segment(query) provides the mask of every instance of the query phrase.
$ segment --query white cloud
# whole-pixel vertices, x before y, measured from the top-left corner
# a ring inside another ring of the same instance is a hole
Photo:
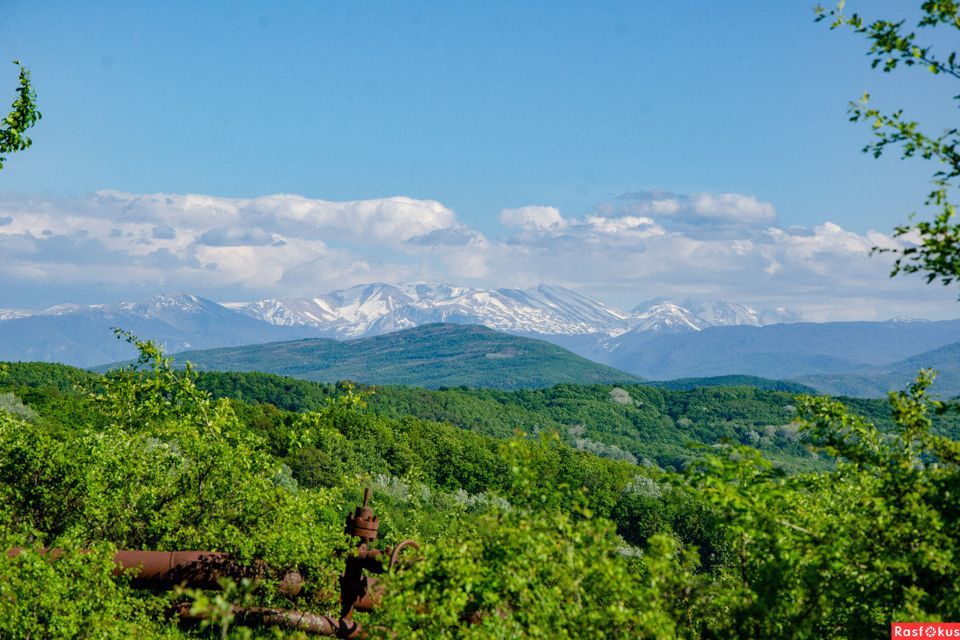
[[[538,206],[532,205],[511,209],[503,209],[500,214],[500,221],[507,226],[516,227],[531,230],[559,230],[565,228],[568,223],[557,208],[548,206]]]
[[[37,282],[52,281],[122,286],[135,281],[145,286],[194,290],[236,286],[253,291],[285,287],[287,272],[309,273],[316,288],[340,286],[345,277],[391,276],[389,272],[367,265],[364,254],[397,253],[408,258],[419,253],[429,255],[433,247],[415,243],[419,237],[466,235],[475,244],[484,238],[457,223],[453,212],[438,202],[401,197],[345,202],[317,200],[295,195],[276,195],[245,199],[189,194],[134,194],[106,191],[67,200],[6,197],[0,201],[1,217],[11,219],[0,228],[0,250],[6,259],[0,266],[0,277],[29,277]]]
[[[639,237],[645,237],[665,234],[665,230],[648,217],[632,216],[610,217],[588,216],[585,221],[590,228],[605,234],[613,234],[618,235],[627,233]]]
[[[776,224],[777,214],[774,206],[753,196],[733,193],[714,194],[708,193],[697,193],[690,195],[682,195],[661,191],[643,191],[622,194],[613,201],[598,206],[599,214],[616,216],[630,214],[650,215],[668,226],[761,227]]]
[[[889,279],[890,256],[867,256],[872,246],[899,247],[910,241],[876,231],[859,234],[828,221],[810,228],[777,226],[773,206],[748,195],[635,193],[601,205],[582,217],[565,216],[555,207],[531,206],[503,210],[500,215],[506,235],[493,240],[457,219],[453,211],[439,202],[401,197],[345,202],[320,201],[290,194],[241,199],[196,195],[100,193],[72,199],[0,196],[0,306],[35,306],[28,298],[55,287],[70,287],[78,301],[90,292],[133,290],[145,296],[161,291],[184,290],[212,297],[306,296],[365,282],[427,280],[487,286],[529,286],[543,282],[575,287],[624,307],[657,295],[719,298],[799,308],[811,319],[913,315],[954,316],[954,291],[920,285],[919,279]]]
[[[336,202],[310,199],[294,195],[275,195],[257,198],[246,202],[243,208],[244,218],[271,226],[279,231],[312,233],[320,235],[332,232],[363,242],[374,240],[394,245],[434,231],[455,225],[455,216],[452,211],[435,201],[400,197],[344,202]]]
[[[82,200],[75,209],[80,215],[101,219],[107,217],[122,224],[154,223],[177,228],[195,229],[232,228],[243,231],[261,228],[277,234],[298,234],[317,239],[329,234],[365,242],[373,241],[396,244],[417,236],[452,226],[455,222],[455,214],[439,202],[399,196],[379,199],[341,202],[312,199],[297,195],[279,194],[247,199],[195,195],[150,194],[142,195],[104,190]]]
[[[760,201],[754,197],[731,193],[715,195],[703,193],[690,196],[689,201],[692,211],[706,219],[729,221],[744,224],[769,224],[776,221],[776,212],[772,204]]]

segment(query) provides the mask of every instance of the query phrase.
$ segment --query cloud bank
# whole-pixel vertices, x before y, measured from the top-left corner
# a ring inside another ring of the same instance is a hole
[[[43,297],[73,290],[72,301],[99,302],[109,291],[123,297],[145,297],[161,291],[190,291],[219,300],[312,295],[361,283],[427,280],[496,287],[550,283],[574,288],[622,306],[659,295],[724,299],[800,309],[808,319],[883,319],[895,316],[956,317],[953,291],[923,286],[918,279],[888,279],[889,261],[867,255],[873,246],[896,247],[901,242],[875,230],[861,235],[828,221],[810,228],[780,226],[774,206],[749,195],[697,193],[685,195],[659,191],[631,192],[600,204],[580,216],[567,216],[551,205],[533,205],[500,211],[501,232],[492,238],[468,226],[441,202],[400,197],[334,203],[285,193],[246,199],[202,195],[138,194],[106,191],[69,199],[0,195],[0,307],[39,307],[51,303]]]

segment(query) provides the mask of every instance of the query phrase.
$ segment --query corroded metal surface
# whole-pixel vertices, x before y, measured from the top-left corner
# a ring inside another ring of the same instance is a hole
[[[349,535],[357,537],[363,542],[367,543],[372,542],[376,539],[379,526],[379,520],[368,505],[372,494],[371,490],[367,486],[364,490],[363,504],[357,507],[352,516],[347,516],[345,532]]]
[[[115,568],[114,575],[130,575],[130,585],[137,588],[161,590],[183,585],[194,588],[209,589],[220,589],[219,581],[222,577],[237,580],[245,578],[261,580],[271,577],[269,569],[262,563],[256,562],[249,564],[240,563],[229,554],[207,551],[158,551],[118,550],[114,556]],[[280,592],[289,596],[296,596],[302,590],[303,578],[299,572],[291,571],[279,575]],[[55,559],[65,552],[61,549],[37,548],[37,552]],[[11,558],[23,552],[23,548],[13,548],[7,552]]]

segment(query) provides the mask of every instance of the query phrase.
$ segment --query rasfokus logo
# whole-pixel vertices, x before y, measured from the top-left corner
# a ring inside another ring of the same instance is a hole
[[[946,638],[960,638],[960,623],[895,622],[891,624],[891,638],[923,638],[927,639]]]

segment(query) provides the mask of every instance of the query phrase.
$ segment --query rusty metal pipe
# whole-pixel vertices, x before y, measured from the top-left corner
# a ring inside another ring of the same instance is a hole
[[[219,589],[220,578],[262,580],[270,576],[270,571],[263,562],[243,564],[234,559],[230,554],[206,551],[156,551],[118,550],[114,556],[115,568],[112,574],[119,576],[131,572],[131,587],[160,590],[182,585],[193,588],[210,589]],[[297,596],[302,589],[304,580],[299,572],[291,571],[280,575],[280,593],[289,596]],[[37,548],[37,552],[53,559],[60,557],[65,550],[56,548]],[[13,548],[6,553],[10,558],[20,555],[25,549]],[[87,549],[79,553],[89,553]]]
[[[316,635],[343,638],[358,638],[364,636],[360,624],[351,620],[341,619],[299,611],[260,607],[233,607],[231,611],[238,623],[249,626],[276,626]],[[189,603],[181,603],[175,611],[182,620],[202,621],[209,617],[202,612],[194,612]]]
[[[380,605],[384,591],[384,585],[380,583],[379,579],[371,576],[363,578],[364,582],[362,591],[354,602],[353,610],[369,612],[375,610]],[[385,571],[392,571],[398,564],[400,553],[403,549],[411,547],[419,551],[420,547],[417,542],[411,539],[405,539],[392,548],[388,548],[384,553],[389,553],[391,559]],[[379,560],[380,552],[377,550],[361,549],[357,551],[364,559],[372,557],[377,559],[377,564],[372,567],[367,566],[363,567],[377,574],[385,570]]]
[[[415,541],[411,539],[405,539],[399,543],[393,548],[388,566],[388,571],[393,569],[396,565],[398,561],[400,552],[407,547],[411,547],[418,551],[420,550],[419,544]]]

